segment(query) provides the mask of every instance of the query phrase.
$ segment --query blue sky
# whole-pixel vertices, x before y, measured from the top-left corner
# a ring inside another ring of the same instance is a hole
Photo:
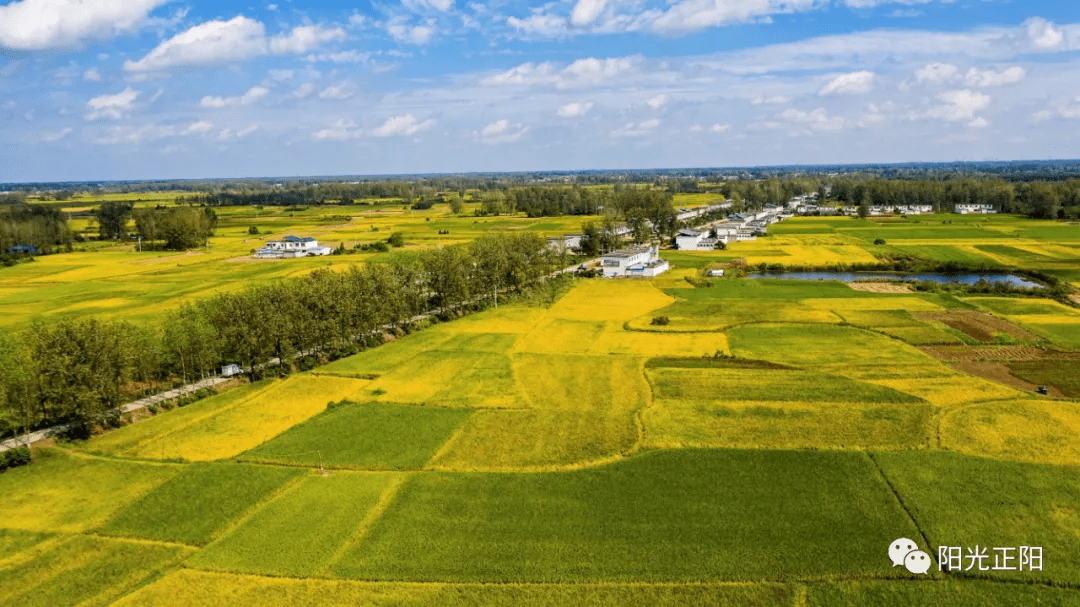
[[[768,164],[1074,158],[1080,125],[1080,22],[1072,2],[1033,0],[565,0],[531,4],[518,0],[388,0],[377,2],[179,2],[158,0],[0,0],[0,181],[173,178],[764,165]]]

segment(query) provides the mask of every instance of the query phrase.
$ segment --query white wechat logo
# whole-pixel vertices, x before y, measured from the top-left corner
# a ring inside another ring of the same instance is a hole
[[[907,538],[899,538],[890,544],[888,552],[891,561],[894,567],[899,566],[904,566],[910,573],[926,575],[929,570],[932,562],[929,554],[920,550],[915,542]]]

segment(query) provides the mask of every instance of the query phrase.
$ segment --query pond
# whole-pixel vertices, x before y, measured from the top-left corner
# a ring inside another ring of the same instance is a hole
[[[989,282],[1002,282],[1014,287],[1025,288],[1046,288],[1045,286],[1023,277],[1011,274],[966,273],[954,274],[918,273],[864,272],[839,272],[816,271],[812,272],[757,272],[748,274],[748,278],[755,279],[821,280],[834,280],[846,282],[869,281],[924,281],[942,283],[958,282],[964,284],[975,284],[981,280]]]

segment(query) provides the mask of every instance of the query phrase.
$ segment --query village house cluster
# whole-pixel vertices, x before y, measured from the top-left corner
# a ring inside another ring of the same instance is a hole
[[[816,204],[817,192],[794,197],[785,204],[796,215],[830,215],[859,216],[859,207],[855,205],[845,205],[841,206]],[[931,214],[935,213],[933,205],[873,205],[868,208],[868,216],[907,215],[918,215]],[[994,214],[998,212],[991,204],[956,204],[953,208],[954,214]]]

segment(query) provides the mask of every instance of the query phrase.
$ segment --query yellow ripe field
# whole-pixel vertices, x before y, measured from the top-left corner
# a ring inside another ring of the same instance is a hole
[[[943,447],[974,455],[1037,463],[1080,465],[1080,404],[1073,402],[1053,402],[1034,400],[1011,400],[979,404],[961,408],[951,412],[941,420],[941,441]]]
[[[739,244],[738,253],[744,257],[748,264],[779,263],[786,265],[819,265],[849,263],[873,263],[877,260],[864,247],[857,244],[835,244],[842,241],[830,238],[828,244],[790,244],[776,243],[772,237]]]
[[[648,281],[634,280],[620,281],[586,281],[566,295],[549,310],[549,316],[559,319],[604,322],[617,322],[630,320],[673,303],[674,299],[661,291]]]
[[[1015,398],[1020,398],[1024,394],[1013,388],[976,377],[959,375],[952,377],[927,377],[916,379],[893,379],[871,380],[874,384],[888,387],[915,395],[937,406],[948,407],[977,402]]]
[[[916,449],[929,447],[931,441],[933,408],[927,405],[866,403],[833,404],[808,402],[717,401],[704,403],[698,400],[664,399],[644,413],[642,421],[646,429],[645,446],[653,448],[682,448],[695,447],[759,449]]]
[[[34,531],[80,532],[100,526],[122,508],[181,471],[180,466],[126,461],[73,454],[57,449],[40,450],[35,465],[6,472],[0,476],[0,520],[4,527]]]
[[[433,350],[419,353],[406,364],[374,380],[360,393],[356,393],[354,398],[387,402],[421,404],[435,406],[449,406],[483,408],[506,408],[516,406],[517,398],[510,359],[503,354],[461,351]]]
[[[299,423],[323,411],[328,403],[356,396],[369,382],[365,380],[340,377],[319,377],[308,375],[298,375],[274,384],[271,388],[237,405],[150,442],[136,452],[134,456],[148,459],[159,458],[193,461],[209,461],[233,457],[258,445]]]
[[[827,309],[816,309],[793,305],[789,302],[762,301],[751,299],[726,299],[717,305],[705,307],[696,306],[684,308],[677,304],[668,309],[662,309],[629,321],[629,327],[638,331],[683,333],[684,332],[699,332],[718,331],[748,323],[782,322],[787,323],[815,323],[838,324],[843,321],[838,315]],[[658,315],[668,316],[670,324],[662,326],[652,325],[652,319]]]
[[[901,295],[897,296],[883,296],[885,297],[841,299],[836,298],[818,299],[811,298],[802,300],[801,304],[813,309],[834,311],[843,315],[850,312],[885,311],[891,310],[910,311],[939,311],[941,307],[922,298]]]

